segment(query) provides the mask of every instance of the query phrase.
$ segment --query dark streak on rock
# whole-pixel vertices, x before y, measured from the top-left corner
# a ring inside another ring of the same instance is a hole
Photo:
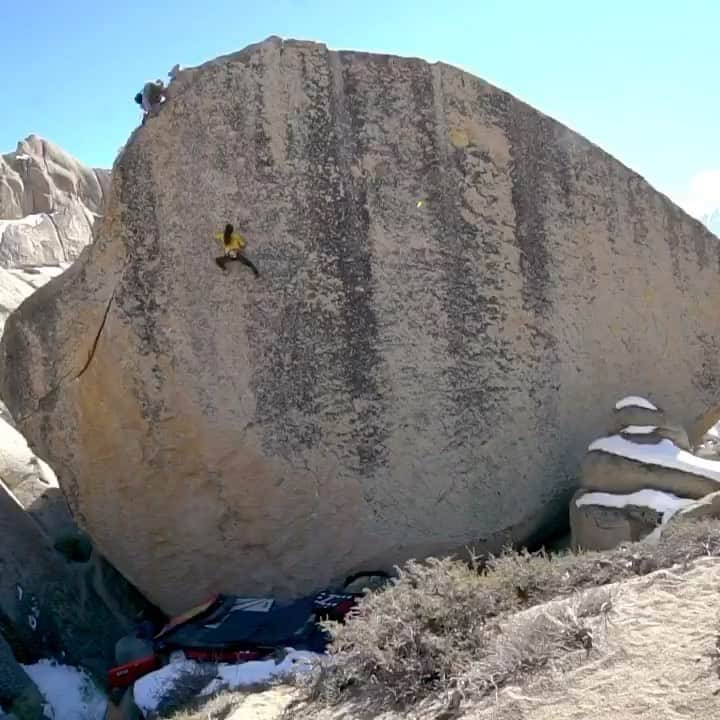
[[[339,170],[329,188],[335,209],[326,238],[326,245],[337,259],[337,272],[342,285],[342,331],[345,342],[339,362],[343,370],[344,379],[353,403],[361,401],[353,431],[357,444],[361,473],[371,476],[378,466],[386,462],[385,433],[383,426],[384,402],[377,384],[381,367],[372,273],[372,253],[369,236],[370,219],[367,201],[367,184],[364,176],[354,177],[351,168],[352,162],[362,157],[363,149],[361,134],[365,124],[363,109],[352,74],[352,57],[328,53],[330,75],[333,80],[330,102],[334,147],[327,147],[328,156],[333,158]]]
[[[683,281],[681,272],[678,242],[678,230],[675,216],[672,208],[669,204],[665,206],[665,225],[667,229],[664,238],[670,251],[673,270],[673,279],[676,285],[680,287]],[[631,208],[635,207],[634,203]]]
[[[128,317],[137,341],[137,352],[142,356],[156,359],[171,355],[162,342],[164,327],[161,317],[164,301],[156,299],[159,286],[158,278],[163,275],[163,266],[172,262],[172,258],[163,255],[160,250],[161,231],[157,221],[155,189],[149,159],[144,156],[141,143],[130,144],[117,163],[115,170],[122,210],[122,222],[128,234],[128,260],[126,270],[116,289],[115,296],[116,307]],[[137,384],[135,390],[151,426],[159,422],[164,413],[161,401],[151,398],[149,389]],[[164,373],[156,363],[151,371],[154,382],[155,398],[165,381]]]
[[[510,141],[512,191],[511,195],[516,217],[515,237],[520,251],[520,268],[523,278],[522,292],[524,308],[539,317],[549,316],[551,306],[549,295],[551,284],[549,275],[551,259],[548,249],[544,210],[549,199],[545,171],[545,152],[549,141],[547,124],[548,120],[523,103],[514,103],[513,107],[504,114],[507,135]]]
[[[301,54],[304,90],[310,103],[304,115],[295,118],[289,144],[289,161],[298,163],[297,184],[286,191],[292,195],[289,230],[303,242],[308,255],[292,258],[292,274],[304,277],[302,287],[296,287],[291,277],[274,313],[286,319],[277,346],[264,348],[265,367],[257,378],[257,421],[274,427],[273,447],[288,452],[317,444],[320,430],[313,417],[354,416],[353,434],[361,471],[370,474],[382,460],[381,397],[376,385],[376,375],[380,362],[377,346],[377,323],[374,315],[372,277],[368,238],[369,220],[364,179],[352,180],[351,163],[361,150],[354,138],[362,124],[361,105],[356,100],[349,68],[343,68],[339,57],[316,49],[307,59]],[[337,310],[325,306],[329,298]],[[345,90],[349,96],[344,104]]]
[[[472,183],[479,193],[483,193],[483,179],[480,170],[487,162],[480,154],[471,156],[466,149],[453,148],[440,133],[445,128],[445,104],[451,101],[445,97],[441,87],[434,87],[433,67],[419,63],[416,71],[411,74],[411,88],[414,98],[413,116],[416,134],[421,140],[418,150],[422,166],[421,171],[432,194],[428,211],[432,217],[432,241],[441,252],[442,286],[438,288],[440,301],[448,321],[445,339],[452,364],[447,371],[451,391],[453,432],[451,444],[459,446],[472,440],[478,428],[492,423],[492,414],[500,405],[505,394],[502,388],[491,381],[484,371],[488,357],[501,365],[509,359],[502,348],[487,336],[487,328],[500,322],[501,306],[496,292],[500,289],[496,279],[502,276],[492,272],[500,251],[491,228],[468,222],[463,216],[465,186]]]
[[[708,236],[700,232],[699,228],[694,231],[693,236],[696,258],[700,269],[706,268],[709,260],[707,250]],[[717,246],[720,243],[714,242]]]
[[[252,321],[248,329],[248,340],[257,360],[253,376],[253,386],[256,397],[255,424],[267,428],[261,438],[265,452],[287,458],[317,445],[320,440],[320,427],[317,419],[320,412],[320,400],[324,388],[318,386],[320,379],[328,376],[329,369],[323,349],[327,342],[331,320],[317,308],[317,300],[323,296],[324,290],[318,286],[317,266],[308,259],[308,254],[318,254],[320,237],[315,225],[311,223],[310,206],[314,201],[309,194],[308,179],[301,176],[295,185],[287,187],[282,183],[277,183],[277,192],[289,195],[290,216],[288,223],[289,230],[301,244],[287,243],[265,251],[275,268],[272,276],[273,290],[270,303],[254,308]],[[295,128],[288,122],[288,163],[304,166],[307,115],[294,118]],[[308,75],[305,53],[299,55],[304,78]],[[271,338],[266,331],[268,325],[274,329]],[[299,277],[305,278],[301,285],[298,281]]]
[[[263,85],[263,81],[265,74],[265,65],[261,62],[254,67],[255,75],[255,86],[253,111],[255,116],[255,135],[254,139],[255,151],[255,162],[256,170],[260,173],[274,165],[270,143],[270,139],[265,130],[264,120],[265,116],[265,107]]]
[[[637,195],[640,183],[637,177],[630,175],[628,178],[627,195],[631,218],[632,218],[633,240],[636,244],[647,246],[648,242],[649,233],[643,217],[642,204],[637,202]],[[672,257],[676,258],[674,252]]]
[[[711,406],[713,401],[717,402],[720,397],[720,338],[714,335],[700,334],[697,339],[702,343],[702,365],[694,370],[692,381],[693,385],[700,390],[707,399],[707,405]]]
[[[247,104],[243,95],[233,83],[229,76],[226,82],[230,92],[232,92],[233,103],[227,110],[226,115],[230,129],[241,136],[244,132],[246,120],[246,108]]]
[[[500,90],[482,95],[480,102],[498,126],[505,129],[510,145],[511,166],[510,170],[511,198],[515,214],[514,238],[520,253],[521,291],[523,307],[532,316],[522,329],[531,350],[522,361],[532,367],[533,377],[527,388],[528,405],[545,426],[551,427],[557,422],[561,359],[558,355],[558,343],[550,323],[553,316],[552,290],[554,281],[550,274],[554,262],[549,245],[553,230],[546,227],[546,217],[551,217],[559,211],[570,218],[577,210],[573,203],[573,179],[568,168],[573,163],[566,150],[572,139],[554,135],[566,131],[555,127],[553,121]],[[558,471],[560,466],[556,456],[543,471],[549,476]],[[549,206],[552,200],[565,204],[562,210]]]

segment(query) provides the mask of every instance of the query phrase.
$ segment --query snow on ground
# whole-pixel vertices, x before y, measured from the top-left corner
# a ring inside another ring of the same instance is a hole
[[[598,450],[648,464],[654,464],[705,477],[720,482],[720,461],[714,461],[698,457],[679,448],[669,440],[665,439],[654,445],[639,445],[624,439],[618,435],[614,435],[596,440],[589,445],[588,451]]]
[[[133,695],[136,704],[144,714],[154,712],[159,706],[162,701],[172,690],[178,681],[183,675],[199,671],[199,664],[192,660],[183,659],[169,664],[138,679],[135,683],[133,689]]]
[[[49,705],[50,712],[46,713],[51,720],[102,720],[106,715],[107,699],[91,678],[82,670],[72,667],[58,664],[50,660],[42,660],[33,665],[24,665],[23,668],[37,686]]]
[[[255,661],[237,664],[218,664],[217,669],[217,677],[213,680],[201,691],[200,695],[210,695],[222,690],[232,690],[251,685],[269,682],[276,679],[308,670],[314,661],[322,657],[313,653],[288,649],[288,653],[282,661],[276,664],[273,660]],[[135,703],[144,714],[155,712],[163,700],[172,690],[180,678],[187,674],[199,672],[203,666],[192,660],[180,659],[136,680],[133,691]]]
[[[638,407],[651,410],[655,410],[659,409],[646,399],[638,396],[627,396],[616,403],[615,408],[616,410],[620,410],[626,407]]]
[[[222,689],[235,689],[249,685],[264,683],[274,678],[282,677],[306,671],[312,668],[314,662],[321,658],[317,654],[305,651],[292,651],[277,665],[273,660],[261,661],[255,661],[239,664],[222,664],[218,666],[218,677],[205,688],[201,694],[206,695],[214,694]]]
[[[635,425],[628,425],[630,426],[625,426],[622,430],[623,433],[630,434],[651,434],[657,430],[657,426],[643,425],[645,426]]]

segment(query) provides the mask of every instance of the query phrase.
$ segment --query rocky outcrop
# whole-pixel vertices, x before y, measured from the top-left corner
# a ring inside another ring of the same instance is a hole
[[[715,309],[720,303],[716,238],[632,172],[582,138],[499,89],[447,65],[370,54],[329,52],[323,45],[274,39],[177,75],[169,101],[133,135],[115,163],[109,204],[100,238],[70,269],[34,294],[8,321],[2,344],[2,395],[36,451],[52,465],[77,517],[114,564],[166,611],[182,610],[212,590],[291,595],[326,585],[347,572],[473,545],[481,550],[542,535],[566,511],[578,462],[606,423],[604,400],[634,386],[664,398],[664,410],[683,426],[720,393],[720,336]],[[213,235],[229,220],[243,231],[262,274],[259,280],[238,264],[218,270]]]
[[[596,550],[610,549],[622,543],[656,539],[673,516],[696,517],[712,515],[716,503],[707,499],[716,497],[720,488],[720,463],[695,456],[689,450],[689,441],[684,428],[668,424],[665,413],[643,398],[631,397],[620,401],[613,412],[609,426],[616,434],[597,440],[590,445],[581,469],[580,488],[570,502],[570,518],[572,545],[575,549]]]
[[[17,144],[16,152],[0,155],[0,217],[8,219],[20,219],[28,215],[55,212],[73,200],[80,200],[90,213],[102,214],[105,196],[109,191],[110,173],[106,170],[88,168],[56,145],[34,134]]]
[[[15,152],[0,156],[0,267],[9,268],[66,263],[74,260],[85,246],[92,241],[97,220],[102,215],[105,198],[109,192],[110,176],[108,171],[88,168],[47,140],[32,135],[19,143]]]
[[[31,451],[23,437],[5,419],[0,419],[0,489],[10,492],[17,502],[31,514],[49,536],[56,537],[75,530],[75,524],[66,502],[61,492],[54,472],[45,462]]]
[[[55,266],[48,266],[17,268],[6,270],[0,266],[0,332],[4,327],[5,322],[9,314],[37,289],[67,268],[69,264],[62,264]]]
[[[71,514],[52,469],[30,449],[24,437],[18,432],[11,416],[4,404],[0,401],[0,488],[12,494],[15,499],[40,525],[50,537],[56,537],[77,529]],[[4,326],[7,316],[37,289],[64,270],[68,265],[0,269],[0,331]]]
[[[85,665],[104,681],[104,670],[112,663],[114,642],[126,632],[139,612],[149,609],[137,591],[95,551],[91,542],[77,527],[52,469],[29,449],[23,437],[14,429],[10,417],[0,420],[0,531],[4,540],[0,552],[0,642],[3,634],[10,640],[16,653],[25,660],[46,657],[61,657]]]
[[[4,405],[0,405],[0,626],[0,706],[11,707],[18,718],[41,717],[42,697],[12,655],[28,663],[43,657],[57,657],[88,666],[103,683],[105,670],[113,661],[114,642],[128,630],[136,612],[144,606],[139,594],[94,549],[91,542],[80,534],[52,469],[30,449]],[[89,242],[109,188],[109,173],[85,168],[58,148],[33,136],[19,145],[16,153],[0,156],[0,266],[0,330],[8,315],[47,281],[63,272]]]
[[[720,519],[720,490],[689,504],[680,510],[675,517],[679,520],[682,519]]]
[[[0,544],[0,633],[10,644],[18,660],[26,663],[49,657],[62,657],[67,664],[81,665],[92,671],[101,682],[105,682],[105,673],[114,662],[114,643],[129,631],[137,614],[147,607],[135,589],[131,586],[93,550],[81,558],[60,551],[63,537],[52,539],[30,513],[24,511],[13,496],[0,486],[0,535],[6,540]]]
[[[720,460],[720,426],[717,425],[710,428],[703,436],[698,439],[698,444],[693,448],[693,452],[700,457],[716,460]]]

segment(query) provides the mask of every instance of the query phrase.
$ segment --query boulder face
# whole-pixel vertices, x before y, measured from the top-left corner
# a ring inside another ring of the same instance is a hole
[[[73,261],[85,246],[92,241],[97,218],[102,214],[105,197],[109,192],[110,173],[106,170],[88,168],[54,144],[34,134],[19,143],[15,152],[0,155],[0,268],[13,268],[37,265],[54,265]]]
[[[385,568],[404,559],[463,548],[492,549],[542,533],[566,513],[575,471],[588,443],[606,427],[606,398],[637,388],[664,397],[664,411],[686,424],[720,396],[718,239],[632,172],[580,136],[495,87],[455,68],[411,59],[329,50],[322,45],[273,39],[179,74],[162,109],[134,133],[114,165],[111,192],[100,237],[68,271],[33,294],[8,321],[1,346],[2,396],[34,449],[52,465],[79,521],[114,565],[166,612],[179,611],[213,591],[291,595],[308,592],[352,570]],[[231,221],[248,239],[247,253],[262,271],[259,280],[237,262],[220,271],[213,235]]]

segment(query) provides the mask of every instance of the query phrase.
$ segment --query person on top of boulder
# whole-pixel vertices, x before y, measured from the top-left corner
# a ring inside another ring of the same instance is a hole
[[[149,82],[144,85],[142,92],[135,95],[135,102],[141,106],[144,112],[142,123],[143,125],[147,117],[156,112],[159,107],[167,98],[167,91],[162,80],[159,79],[154,82]]]
[[[216,264],[223,270],[226,270],[226,264],[230,261],[238,261],[252,270],[256,278],[260,275],[256,267],[242,252],[246,244],[243,236],[239,233],[234,231],[233,225],[228,223],[225,227],[224,232],[215,234],[215,239],[223,244],[225,254],[215,259]]]

